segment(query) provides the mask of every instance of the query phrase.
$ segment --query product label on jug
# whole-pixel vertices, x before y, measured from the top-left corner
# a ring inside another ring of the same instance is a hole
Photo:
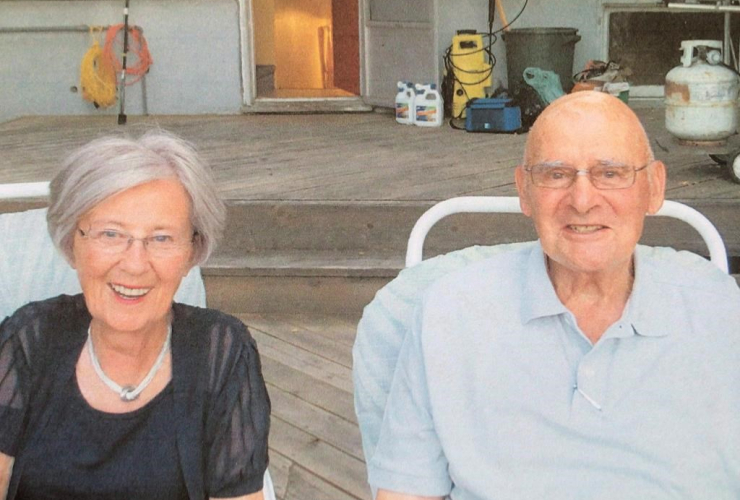
[[[416,122],[426,122],[435,121],[437,112],[437,106],[416,106]]]
[[[410,109],[408,104],[397,104],[395,110],[396,108],[396,118],[405,120],[409,118],[409,113]]]

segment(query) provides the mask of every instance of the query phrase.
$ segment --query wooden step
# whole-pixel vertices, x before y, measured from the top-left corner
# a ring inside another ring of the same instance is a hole
[[[219,249],[203,268],[210,305],[239,313],[263,312],[280,313],[287,311],[335,314],[359,314],[379,288],[396,276],[404,264],[407,239],[416,220],[434,202],[301,202],[233,201],[229,203],[226,237]],[[432,229],[424,246],[427,257],[477,244],[498,244],[535,239],[536,235],[529,219],[518,214],[462,214],[447,217]],[[643,244],[672,246],[702,254],[708,253],[699,235],[689,226],[679,221],[658,217],[647,220]],[[691,203],[715,223],[724,237],[736,273],[740,262],[740,233],[737,218],[737,203],[720,201],[692,201]]]
[[[234,314],[241,313],[303,313],[337,315],[337,316],[358,315],[373,298],[376,292],[391,279],[378,277],[266,276],[216,276],[204,274],[208,306]]]
[[[382,275],[395,274],[403,265],[408,237],[415,222],[434,202],[307,202],[233,201],[228,204],[228,217],[224,240],[218,250],[206,264],[209,274],[229,273],[228,269],[251,268],[274,269],[273,273],[288,274],[292,268],[301,273],[310,268],[318,269],[311,275],[339,275],[344,268],[348,276],[362,275],[361,269],[385,269]],[[519,214],[457,214],[441,220],[430,232],[425,243],[425,258],[476,244],[489,245],[531,240],[537,237],[530,220]],[[679,220],[651,216],[646,222],[645,232],[641,242],[650,245],[670,246],[704,255],[708,253],[702,239],[694,229]],[[730,200],[693,200],[687,203],[707,216],[717,227],[725,242],[729,256],[740,259],[740,204]]]

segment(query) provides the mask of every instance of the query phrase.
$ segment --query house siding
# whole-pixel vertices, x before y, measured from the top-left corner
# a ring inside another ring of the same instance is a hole
[[[236,0],[137,0],[132,2],[129,11],[129,22],[142,28],[154,62],[146,79],[147,108],[150,114],[194,114],[211,113],[228,114],[240,112],[242,100],[239,6]],[[117,105],[102,111],[83,99],[79,91],[80,63],[91,42],[90,36],[83,32],[0,33],[0,121],[24,115],[60,115],[117,114]],[[10,28],[117,24],[123,21],[123,1],[57,0],[0,1],[0,28]],[[138,83],[126,88],[126,114],[143,114],[142,84]]]

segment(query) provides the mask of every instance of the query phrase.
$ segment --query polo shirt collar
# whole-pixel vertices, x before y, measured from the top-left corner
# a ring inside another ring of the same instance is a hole
[[[558,298],[548,274],[546,264],[546,258],[539,239],[530,251],[525,271],[523,275],[524,279],[521,299],[520,312],[523,324],[529,323],[532,319],[566,313],[567,309]]]
[[[657,313],[668,307],[664,302],[664,294],[653,277],[653,263],[649,255],[650,251],[649,247],[638,246],[634,253],[635,278],[633,284],[633,288],[624,313],[620,321],[628,322],[636,334],[646,337],[661,337],[669,335],[672,331],[669,325],[665,320],[665,315]]]
[[[635,334],[646,337],[662,337],[670,334],[670,329],[656,311],[663,307],[661,291],[652,278],[652,265],[647,247],[638,246],[634,252],[635,266],[635,278],[632,291],[622,316],[619,321],[631,326],[612,336],[626,337]],[[520,313],[523,325],[536,318],[569,313],[558,297],[547,272],[546,260],[540,241],[532,247],[527,263],[527,267],[524,273],[524,286],[521,299]]]

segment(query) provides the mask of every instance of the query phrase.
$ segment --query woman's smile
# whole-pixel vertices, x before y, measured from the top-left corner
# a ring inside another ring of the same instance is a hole
[[[141,298],[147,294],[153,288],[149,287],[130,287],[118,284],[110,283],[110,288],[119,296],[128,299],[134,299]]]

